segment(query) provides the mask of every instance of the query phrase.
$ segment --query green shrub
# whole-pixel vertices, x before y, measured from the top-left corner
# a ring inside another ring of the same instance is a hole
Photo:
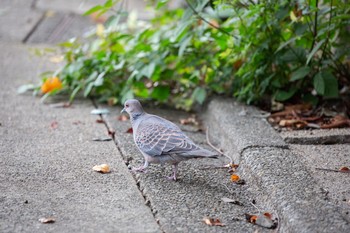
[[[151,22],[135,21],[133,14],[117,11],[114,16],[110,17],[103,27],[99,25],[95,33],[81,40],[72,40],[59,45],[64,50],[66,65],[56,73],[62,81],[64,87],[60,92],[69,92],[72,101],[79,92],[85,97],[94,97],[114,104],[123,102],[127,99],[133,97],[152,100],[169,104],[178,108],[189,109],[196,103],[202,104],[208,96],[214,93],[234,96],[248,103],[257,103],[266,98],[272,98],[278,101],[286,101],[292,98],[299,98],[314,103],[320,98],[337,98],[342,87],[349,86],[349,67],[346,60],[349,55],[349,7],[346,1],[316,1],[215,1],[210,8],[208,1],[189,1],[187,9],[166,10],[165,1],[158,0],[156,16]],[[117,1],[108,0],[105,5],[97,6],[88,11],[87,14],[105,12],[114,6]]]

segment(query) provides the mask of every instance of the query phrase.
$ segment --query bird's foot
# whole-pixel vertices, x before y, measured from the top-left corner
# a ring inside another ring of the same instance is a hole
[[[145,167],[143,166],[139,166],[141,167],[134,168],[133,167],[131,171],[135,172],[146,173],[147,173],[147,171]]]
[[[170,176],[165,177],[168,178],[166,179],[173,181],[177,181],[177,179],[176,174],[174,174]]]

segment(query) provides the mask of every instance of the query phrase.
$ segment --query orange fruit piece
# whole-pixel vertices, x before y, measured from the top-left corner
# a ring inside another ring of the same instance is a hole
[[[41,92],[45,94],[57,89],[61,89],[62,87],[62,83],[58,77],[51,77],[47,79],[46,79],[44,83],[42,84],[41,88]]]

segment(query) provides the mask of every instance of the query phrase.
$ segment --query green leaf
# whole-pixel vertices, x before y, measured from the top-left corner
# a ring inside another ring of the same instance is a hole
[[[156,10],[158,10],[163,7],[163,6],[167,4],[168,0],[159,0],[157,1]]]
[[[71,103],[74,99],[77,93],[81,90],[81,86],[80,85],[76,87],[72,92],[70,96],[69,100]]]
[[[170,92],[170,87],[168,86],[158,86],[154,88],[151,94],[151,97],[156,99],[159,100],[164,101],[168,99]]]
[[[94,86],[94,82],[90,82],[87,86],[86,89],[85,89],[83,94],[85,98],[86,97],[89,96],[89,95],[91,91]]]
[[[196,87],[193,93],[192,94],[192,98],[198,102],[199,104],[203,104],[204,100],[205,102],[206,96],[207,94],[205,89],[201,87]]]
[[[279,90],[276,92],[275,99],[277,101],[285,101],[289,99],[296,93],[297,89],[298,88],[292,88],[288,91]]]
[[[35,89],[35,86],[32,84],[24,84],[26,85],[22,85],[17,89],[17,93],[19,94],[22,94],[28,91]]]
[[[307,66],[302,66],[304,67],[301,67],[292,73],[291,76],[290,81],[294,81],[302,79],[310,73],[311,69],[311,68]]]
[[[85,12],[84,11],[83,16],[86,16],[101,10],[102,9],[104,9],[104,7],[100,5],[96,5],[98,6],[95,6],[91,8]]]
[[[330,71],[321,71],[315,75],[314,80],[314,87],[317,93],[325,97],[331,98],[335,98],[339,96],[339,94],[338,81]]]
[[[151,62],[151,63],[147,65],[140,71],[140,75],[142,76],[143,75],[149,78],[151,78],[154,72],[156,64],[153,62]]]
[[[329,71],[326,71],[325,73],[324,71],[322,75],[325,81],[325,91],[324,96],[330,98],[335,98],[339,97],[339,92],[338,81],[334,75]]]
[[[318,94],[323,95],[324,95],[325,91],[325,84],[324,80],[322,76],[322,72],[317,73],[314,77],[313,82],[313,84],[315,89]]]
[[[274,52],[276,53],[281,50],[285,47],[292,43],[297,39],[298,39],[298,37],[294,37],[289,40],[280,45],[279,48]]]
[[[309,64],[310,61],[313,57],[315,53],[319,50],[321,46],[325,43],[326,39],[322,39],[324,40],[319,41],[317,44],[312,50],[308,56],[306,64]]]
[[[106,73],[107,72],[103,72],[99,74],[93,84],[95,86],[101,86],[103,84],[104,80],[104,76]]]
[[[188,37],[182,41],[179,48],[178,57],[182,57],[183,54],[187,46],[191,40],[192,38],[192,36],[190,36]]]

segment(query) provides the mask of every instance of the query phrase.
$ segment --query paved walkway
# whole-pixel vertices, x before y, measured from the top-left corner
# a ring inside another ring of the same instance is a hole
[[[112,108],[107,120],[116,133],[116,141],[96,142],[91,139],[108,137],[106,126],[95,121],[100,117],[89,114],[94,107],[89,101],[78,101],[70,108],[54,108],[44,104],[30,94],[18,95],[15,90],[24,83],[36,83],[41,72],[55,68],[48,58],[31,56],[30,49],[52,46],[56,43],[85,32],[95,26],[95,22],[88,17],[78,15],[99,1],[75,0],[3,0],[0,9],[0,67],[2,84],[0,88],[0,167],[0,232],[226,232],[270,232],[274,231],[250,223],[245,220],[245,214],[272,213],[273,218],[278,218],[278,232],[349,232],[350,192],[349,174],[320,171],[314,168],[337,168],[350,165],[350,129],[293,132],[281,134],[275,132],[255,108],[244,106],[227,99],[213,99],[203,115],[205,125],[209,126],[212,141],[240,164],[237,173],[246,181],[245,185],[232,184],[229,173],[223,169],[202,169],[209,166],[226,164],[228,159],[191,161],[185,162],[179,166],[180,180],[176,183],[167,181],[164,176],[170,173],[170,168],[152,165],[148,173],[134,175],[129,172],[128,166],[136,166],[142,163],[141,157],[133,143],[131,134],[126,133],[131,123],[117,120],[121,108]],[[177,123],[182,119],[190,116],[186,113],[177,111],[157,109],[146,109],[153,113],[161,115]],[[207,146],[205,135],[194,127],[180,125],[197,143]],[[108,175],[93,172],[92,166],[108,162],[112,170]],[[206,217],[219,218],[226,227],[210,227],[201,222]],[[38,218],[53,217],[57,222],[43,225]],[[231,198],[235,203],[229,203],[222,198]],[[133,8],[133,1],[129,1],[129,9]]]

